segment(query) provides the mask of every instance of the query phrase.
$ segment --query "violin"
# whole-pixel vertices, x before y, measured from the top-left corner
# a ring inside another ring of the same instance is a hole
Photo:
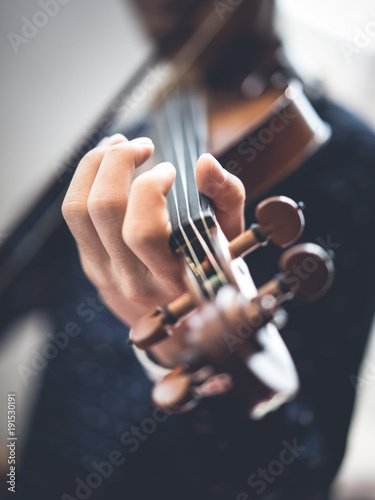
[[[207,151],[216,156],[225,168],[239,177],[245,185],[247,203],[254,201],[298,168],[307,157],[312,154],[329,139],[330,131],[316,113],[304,94],[301,83],[277,72],[257,98],[250,98],[245,88],[249,82],[246,78],[240,88],[226,92],[204,86],[199,78],[191,78],[192,66],[191,47],[184,47],[175,62],[171,78],[156,98],[142,131],[153,139],[156,150],[151,162],[170,161],[177,169],[176,179],[166,198],[172,230],[170,245],[181,259],[181,272],[188,292],[169,304],[161,304],[144,315],[130,330],[130,341],[143,364],[159,374],[152,393],[153,402],[168,412],[182,412],[194,407],[202,397],[219,394],[232,390],[238,394],[251,418],[259,418],[276,409],[296,394],[299,384],[294,364],[276,326],[282,303],[297,296],[309,300],[316,299],[326,291],[332,282],[334,271],[332,256],[315,244],[298,245],[286,250],[279,263],[280,274],[257,290],[243,257],[270,242],[282,248],[294,245],[301,235],[304,227],[303,204],[282,196],[269,198],[259,203],[255,212],[256,222],[240,235],[229,243],[218,225],[209,199],[197,191],[195,179],[195,165],[200,155]],[[173,361],[163,366],[161,353],[167,344],[174,345]],[[204,23],[205,31],[212,18]],[[144,168],[152,167],[149,161]]]
[[[242,257],[269,242],[283,247],[297,241],[304,224],[301,205],[285,198],[261,201],[256,211],[257,223],[233,241],[227,242],[218,225],[209,201],[196,191],[194,176],[195,163],[201,153],[208,151],[217,156],[225,168],[238,176],[246,187],[247,201],[252,202],[295,170],[329,138],[329,130],[316,113],[305,96],[301,84],[284,64],[266,55],[277,51],[278,43],[264,36],[269,23],[263,14],[253,18],[259,21],[256,49],[253,54],[233,49],[227,51],[242,61],[257,60],[262,67],[252,71],[242,67],[237,71],[227,71],[220,65],[221,85],[217,85],[217,72],[214,66],[208,78],[202,78],[202,69],[211,65],[213,52],[224,55],[230,42],[239,31],[237,21],[252,18],[243,14],[244,10],[272,5],[272,0],[255,0],[251,2],[231,2],[241,4],[224,23],[216,11],[210,12],[196,29],[193,39],[177,49],[172,63],[168,62],[172,75],[154,100],[159,105],[148,107],[156,150],[155,161],[171,160],[177,169],[176,184],[167,197],[173,229],[171,245],[181,257],[181,272],[185,280],[187,293],[173,302],[153,309],[134,326],[129,335],[137,356],[154,365],[159,376],[153,392],[154,402],[167,411],[183,411],[197,404],[200,398],[230,390],[236,391],[253,418],[259,418],[293,396],[298,389],[298,378],[291,358],[274,323],[279,315],[279,305],[296,295],[311,299],[324,292],[332,281],[333,267],[331,257],[317,246],[298,246],[286,251],[280,263],[281,275],[257,290]],[[60,207],[65,190],[77,163],[75,156],[67,164],[62,177],[54,182],[1,248],[0,290],[4,299],[15,278],[22,291],[30,262],[62,222]],[[94,135],[78,149],[83,156],[105,135],[120,130],[130,130],[117,106],[114,113],[113,107],[96,128]],[[177,344],[172,363],[160,363],[160,354],[166,343]],[[35,305],[33,294],[29,294],[28,302],[21,302],[26,311]],[[125,102],[131,89],[127,87],[118,100]],[[6,321],[10,322],[19,309],[11,309]],[[139,4],[149,4],[148,0],[139,0]]]

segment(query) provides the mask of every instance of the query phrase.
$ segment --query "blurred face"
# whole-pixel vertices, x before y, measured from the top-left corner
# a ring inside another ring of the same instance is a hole
[[[200,65],[210,80],[216,83],[218,79],[229,78],[235,73],[245,76],[257,66],[260,60],[264,59],[264,53],[275,48],[279,43],[273,32],[273,21],[274,0],[224,0],[216,3],[211,0],[136,0],[135,4],[140,10],[149,31],[158,44],[162,53],[168,56],[172,56],[196,30],[208,13],[212,13],[214,19],[222,25],[218,34],[208,48],[201,56],[199,60]]]

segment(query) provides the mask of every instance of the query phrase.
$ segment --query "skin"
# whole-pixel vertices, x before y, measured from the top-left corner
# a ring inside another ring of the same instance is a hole
[[[178,259],[168,246],[171,230],[165,197],[171,187],[175,177],[175,169],[171,163],[162,163],[133,179],[134,170],[143,164],[153,153],[154,147],[149,138],[140,138],[129,141],[119,133],[110,138],[106,138],[95,148],[85,155],[79,164],[63,202],[62,213],[76,241],[82,266],[87,276],[97,289],[109,309],[121,320],[130,326],[150,308],[168,303],[179,296],[185,291]],[[244,230],[243,212],[244,208],[245,190],[240,180],[222,168],[218,162],[208,153],[199,157],[196,170],[197,188],[211,199],[218,222],[229,241]],[[171,342],[166,342],[167,347],[162,347],[161,352],[169,352]],[[163,361],[167,364],[173,364],[167,355]]]

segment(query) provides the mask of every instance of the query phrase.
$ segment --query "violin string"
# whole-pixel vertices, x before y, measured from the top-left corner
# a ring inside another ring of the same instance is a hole
[[[202,151],[206,150],[203,141],[199,139],[198,132],[198,126],[197,117],[194,112],[197,107],[198,102],[197,101],[198,96],[188,91],[186,103],[189,109],[186,114],[181,111],[181,115],[185,118],[182,122],[183,130],[186,138],[185,142],[190,158],[190,164],[195,185],[196,185],[196,175],[195,166]],[[203,241],[202,245],[217,275],[222,284],[227,283],[227,279],[220,266],[215,255],[214,255],[206,241],[201,237]],[[214,249],[214,244],[210,230],[203,212],[198,191],[197,189],[197,203],[199,211],[199,215],[206,235],[212,246]],[[188,114],[191,118],[191,120],[187,122],[191,127],[186,126],[186,117]],[[186,170],[184,175],[187,175]]]
[[[183,226],[178,208],[176,189],[175,183],[173,183],[171,188],[167,195],[168,206],[169,210],[170,217],[173,208],[173,216],[177,221],[177,225],[189,250],[190,250],[189,246],[190,244],[189,239],[185,231]],[[155,120],[154,142],[157,150],[162,152],[162,157],[167,158],[169,156],[165,146],[165,142],[161,140],[161,135],[160,131],[163,130],[163,126],[160,121],[160,117],[157,117]],[[179,244],[180,249],[187,259],[188,256],[184,251],[183,247]],[[172,231],[173,229],[173,221],[172,223]]]
[[[196,157],[199,158],[202,153],[208,150],[208,137],[207,130],[208,132],[207,115],[207,108],[205,99],[203,99],[201,94],[194,93],[196,94],[188,100],[191,114],[193,118],[193,126],[190,130],[195,132],[196,146]],[[198,201],[201,219],[207,236],[212,246],[214,245],[211,232],[207,224],[206,218],[204,216],[201,203],[201,199],[199,196]],[[212,214],[216,222],[216,218],[214,213],[212,210]],[[191,157],[194,159],[194,156],[190,149]],[[194,176],[196,179],[196,173],[194,168]],[[199,117],[198,114],[198,110],[200,110]]]
[[[176,135],[175,140],[171,140],[171,150],[173,150],[173,155],[176,161],[175,166],[178,171],[177,173],[181,178],[183,190],[182,196],[184,200],[178,199],[178,193],[176,188],[175,194],[177,199],[177,206],[179,201],[185,204],[184,209],[186,209],[188,223],[202,247],[207,246],[199,231],[195,225],[190,213],[190,209],[188,201],[188,195],[186,179],[186,165],[183,148],[183,117],[181,116],[180,109],[176,109],[180,101],[180,91],[176,91],[174,100],[169,99],[165,102],[164,111],[165,109],[166,122],[171,136]],[[205,288],[212,301],[215,295],[212,285],[208,278],[196,253],[188,240],[188,248],[193,257],[195,265],[201,278]],[[183,228],[180,224],[180,230]]]
[[[172,203],[174,203],[178,220],[178,226],[186,246],[194,263],[203,284],[207,292],[211,299],[215,297],[214,291],[206,275],[198,257],[182,224],[180,214],[181,204],[185,205],[183,208],[187,210],[188,214],[188,203],[183,192],[183,199],[178,195],[175,180],[169,193],[169,199],[172,198]],[[172,156],[172,160],[175,165],[178,175],[181,168],[181,163],[175,148],[176,142],[178,142],[178,138],[175,138],[169,142],[170,148],[170,152],[166,151],[165,142],[160,141],[160,144],[163,150],[163,154],[165,158]],[[170,132],[165,135],[173,137],[177,130],[170,125],[167,113],[166,102],[171,102],[168,100],[163,102],[163,108],[162,110],[164,114],[166,125]],[[186,260],[188,260],[188,256],[181,245],[179,245],[180,249],[184,255]],[[158,120],[157,124],[160,128],[160,123]]]
[[[184,182],[185,196],[191,203],[195,202],[198,215],[205,230],[206,235],[210,240],[213,247],[214,245],[210,231],[207,225],[200,203],[199,193],[196,186],[195,166],[199,156],[198,142],[196,136],[194,139],[194,128],[193,115],[190,109],[186,109],[182,106],[185,100],[189,108],[189,101],[191,97],[190,92],[185,92],[184,97],[189,99],[181,99],[180,93],[178,101],[179,106],[178,113],[183,139],[183,143],[184,153],[188,154],[189,164],[184,160]],[[189,222],[205,254],[216,272],[217,277],[222,284],[228,282],[220,267],[214,254],[205,240],[192,218],[190,212]],[[190,190],[188,190],[188,175],[193,182],[190,186]],[[189,139],[187,131],[193,132],[193,137]],[[187,123],[191,126],[186,126]]]

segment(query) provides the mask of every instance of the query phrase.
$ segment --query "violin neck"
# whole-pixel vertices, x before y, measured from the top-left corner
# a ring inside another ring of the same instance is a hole
[[[172,227],[172,236],[178,246],[186,242],[180,240],[184,231],[194,237],[197,228],[204,233],[207,225],[211,228],[214,224],[213,213],[208,198],[197,190],[196,183],[196,164],[201,154],[207,152],[208,131],[207,114],[205,98],[199,91],[188,88],[175,90],[163,103],[156,116],[156,127],[158,138],[156,146],[160,148],[161,155],[165,161],[169,161],[176,167],[176,179],[167,197],[168,208]]]
[[[215,217],[207,197],[198,191],[196,184],[196,167],[197,161],[201,154],[207,151],[207,117],[206,104],[203,96],[197,90],[187,89],[177,89],[165,99],[156,114],[155,121],[156,141],[155,145],[163,159],[172,163],[176,169],[176,178],[167,196],[167,202],[172,229],[171,246],[174,250],[181,253],[204,291],[207,276],[202,269],[202,263],[208,259],[210,263],[217,262],[211,232],[216,225]]]

